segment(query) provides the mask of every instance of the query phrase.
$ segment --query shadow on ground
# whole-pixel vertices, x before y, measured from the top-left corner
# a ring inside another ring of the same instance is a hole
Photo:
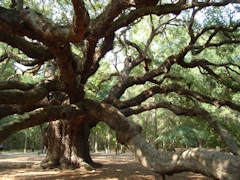
[[[0,154],[0,180],[29,180],[33,179],[38,180],[63,180],[67,179],[68,180],[78,179],[87,180],[140,180],[157,180],[161,179],[159,175],[143,167],[134,159],[133,155],[128,153],[123,155],[107,154],[97,154],[93,154],[92,157],[94,161],[104,164],[103,168],[97,169],[89,169],[83,168],[72,170],[61,170],[57,169],[45,170],[38,170],[33,168],[44,159],[45,155],[27,154]],[[171,176],[166,176],[166,180],[212,180],[199,174],[189,173],[182,173]]]

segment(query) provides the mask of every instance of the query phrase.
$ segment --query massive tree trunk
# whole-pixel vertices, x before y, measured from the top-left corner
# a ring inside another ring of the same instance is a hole
[[[17,82],[6,82],[1,85],[0,100],[0,118],[15,114],[27,114],[14,121],[0,126],[0,142],[16,131],[47,122],[50,122],[47,132],[45,144],[48,148],[47,158],[40,165],[45,168],[52,167],[70,167],[75,168],[81,166],[85,162],[94,167],[99,167],[101,164],[94,163],[90,156],[88,138],[90,129],[99,121],[103,121],[116,131],[118,141],[128,147],[135,155],[142,165],[162,174],[169,174],[186,171],[199,172],[205,175],[219,179],[240,179],[240,149],[234,142],[226,131],[209,112],[199,107],[197,101],[210,104],[219,108],[223,105],[239,112],[240,106],[232,101],[210,97],[193,90],[190,85],[186,88],[189,80],[170,72],[174,64],[187,68],[200,68],[199,73],[212,76],[219,83],[230,90],[223,93],[239,92],[239,87],[234,79],[228,71],[230,83],[218,73],[215,69],[224,67],[239,75],[236,70],[239,66],[232,63],[225,63],[216,64],[215,60],[195,59],[204,49],[240,43],[236,35],[239,24],[227,27],[223,26],[207,26],[195,32],[195,19],[197,11],[208,7],[219,6],[224,6],[231,3],[239,3],[239,1],[230,0],[219,2],[196,2],[165,4],[149,7],[157,4],[158,0],[132,1],[128,0],[110,1],[99,15],[89,16],[90,10],[85,5],[83,0],[71,0],[74,14],[72,22],[60,24],[48,19],[45,15],[30,8],[23,8],[22,1],[15,9],[7,9],[0,6],[0,40],[20,50],[31,59],[23,60],[21,64],[41,68],[44,63],[53,59],[58,69],[58,75],[54,75],[55,67],[49,68],[50,72],[46,72],[46,79],[36,85]],[[234,155],[200,149],[193,149],[175,152],[162,152],[151,148],[141,136],[141,127],[130,121],[125,117],[156,108],[167,108],[178,115],[199,116],[205,119],[209,124],[220,136],[228,148]],[[86,100],[85,91],[88,86],[88,80],[99,68],[101,60],[117,43],[117,38],[122,46],[132,46],[127,51],[123,69],[118,75],[118,82],[111,87],[102,103]],[[185,10],[193,11],[187,24],[177,23],[178,17],[175,25],[182,27],[188,27],[186,32],[189,36],[189,40],[183,42],[180,47],[176,49],[176,54],[164,54],[165,60],[161,58],[151,59],[148,53],[151,42],[161,32],[167,30],[167,25],[175,24],[174,19],[169,20],[169,14],[177,15]],[[149,15],[160,15],[159,24],[151,23],[152,32],[146,41],[146,45],[142,48],[136,43],[129,41],[125,36],[123,44],[120,34],[124,36],[132,32],[123,30],[140,18]],[[160,94],[167,94],[175,93],[193,100],[195,106],[191,109],[183,108],[166,101],[147,103],[148,99]],[[150,87],[138,93],[135,97],[125,100],[123,96],[127,89],[136,85],[142,85],[149,81]],[[136,67],[141,67],[143,63],[146,71],[139,74],[132,71]],[[57,92],[62,98],[51,99],[47,102],[46,97]],[[18,62],[18,58],[7,54],[1,57],[1,62],[10,57]],[[152,67],[148,67],[149,61],[156,62]],[[220,40],[218,36],[223,34],[227,37]],[[163,84],[167,78],[173,83]],[[188,56],[191,52],[193,56],[190,62]],[[168,16],[165,23],[163,14]],[[75,48],[79,48],[79,52],[75,53]],[[202,43],[202,38],[207,40]],[[121,33],[116,32],[122,29]]]
[[[227,179],[231,180],[240,179],[240,175],[239,171],[240,167],[240,157],[226,153],[206,150],[199,148],[178,151],[176,152],[162,152],[150,147],[141,135],[141,127],[128,119],[116,108],[108,104],[98,102],[91,100],[84,100],[74,105],[70,105],[41,108],[36,111],[34,111],[24,118],[14,123],[10,123],[4,126],[5,131],[0,129],[0,140],[4,139],[7,136],[20,128],[22,129],[42,123],[39,119],[45,119],[46,123],[52,121],[48,131],[48,154],[45,160],[42,164],[42,167],[53,167],[58,166],[79,167],[83,161],[84,161],[97,168],[99,164],[93,163],[89,155],[89,147],[88,140],[89,131],[97,122],[102,121],[115,130],[118,142],[124,144],[131,150],[142,165],[160,174],[170,174],[187,171],[198,172],[210,177],[218,179]],[[63,119],[61,120],[53,121],[56,119]]]
[[[91,128],[97,124],[93,121],[88,121],[92,123],[87,123],[84,119],[80,117],[70,121],[66,120],[59,120],[51,122],[48,127],[45,138],[45,144],[48,148],[48,152],[46,158],[40,165],[44,168],[51,168],[55,167],[68,168],[77,168],[81,166],[85,162],[93,167],[100,167],[101,164],[93,162],[90,156],[89,145],[88,139]]]

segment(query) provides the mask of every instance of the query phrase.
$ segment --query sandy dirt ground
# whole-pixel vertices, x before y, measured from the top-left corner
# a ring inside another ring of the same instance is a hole
[[[133,155],[129,153],[118,155],[111,153],[106,154],[104,153],[97,153],[91,155],[94,161],[104,164],[102,168],[97,169],[93,169],[83,168],[72,170],[62,170],[56,169],[46,170],[40,170],[36,168],[39,163],[44,159],[45,155],[38,155],[35,153],[21,154],[23,153],[5,153],[3,152],[0,156],[0,180],[60,180],[73,180],[77,179],[86,180],[157,180],[161,179],[159,175],[141,166],[135,159]],[[165,180],[212,180],[212,179],[205,177],[200,174],[189,173],[181,173],[170,176],[165,176]]]

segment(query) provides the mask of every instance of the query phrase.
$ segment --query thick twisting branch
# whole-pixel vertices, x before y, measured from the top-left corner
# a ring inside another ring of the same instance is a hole
[[[4,90],[6,91],[0,91],[0,104],[25,104],[34,103],[39,101],[48,95],[49,92],[54,91],[62,90],[62,88],[61,83],[57,80],[50,80],[46,79],[38,84],[33,88],[29,90],[27,87],[27,91],[10,91]],[[24,86],[25,88],[23,89],[26,89],[26,84]]]
[[[24,38],[17,36],[10,35],[6,33],[2,32],[0,32],[0,41],[8,44],[15,48],[17,48],[20,50],[29,57],[35,59],[34,61],[28,61],[28,63],[24,63],[24,65],[27,65],[32,66],[37,64],[41,64],[45,61],[50,60],[48,59],[53,59],[54,57],[53,53],[46,47],[43,44],[29,41]]]
[[[25,115],[21,116],[17,121],[10,122],[1,126],[0,127],[0,141],[2,141],[12,134],[18,131],[23,129],[41,124],[45,122],[53,121],[58,119],[69,120],[74,119],[82,115],[83,115],[83,111],[81,108],[81,103],[80,103],[76,105],[70,105],[54,106],[42,108],[37,109],[30,112]]]

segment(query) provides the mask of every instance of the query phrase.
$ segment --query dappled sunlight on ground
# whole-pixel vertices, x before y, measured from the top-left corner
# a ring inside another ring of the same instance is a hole
[[[122,155],[116,155],[113,153],[104,154],[106,153],[100,153],[92,154],[92,159],[96,162],[104,164],[102,168],[98,169],[93,169],[83,168],[72,170],[58,170],[60,169],[42,170],[34,169],[34,167],[44,159],[45,155],[29,154],[6,154],[2,153],[4,154],[0,154],[0,180],[24,180],[28,179],[43,180],[63,180],[65,179],[70,180],[74,179],[93,180],[139,180],[137,179],[146,180],[156,180],[161,179],[159,175],[141,166],[135,159],[131,153],[127,153]],[[180,174],[176,174],[172,176],[166,176],[166,180],[186,180],[190,179],[201,180],[212,180],[209,178],[204,177],[199,174],[189,173],[182,173]]]

